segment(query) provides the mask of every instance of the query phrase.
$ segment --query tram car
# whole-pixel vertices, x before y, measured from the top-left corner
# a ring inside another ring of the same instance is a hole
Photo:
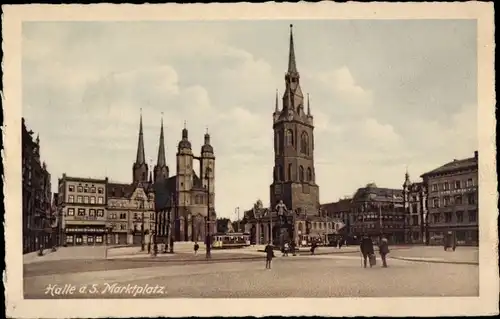
[[[246,233],[227,233],[223,234],[217,234],[213,235],[213,242],[212,247],[215,249],[228,249],[241,248],[245,247],[250,246],[250,234]]]

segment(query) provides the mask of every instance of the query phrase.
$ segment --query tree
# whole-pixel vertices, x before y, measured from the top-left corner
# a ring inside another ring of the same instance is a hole
[[[220,233],[226,233],[228,230],[228,222],[230,222],[231,221],[227,218],[217,218],[216,222],[217,228],[217,232]]]

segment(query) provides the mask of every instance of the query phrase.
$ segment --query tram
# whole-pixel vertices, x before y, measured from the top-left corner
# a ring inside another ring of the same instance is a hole
[[[250,246],[250,233],[227,233],[223,234],[221,233],[213,235],[213,243],[212,245],[213,249],[226,249],[241,248],[245,247]]]

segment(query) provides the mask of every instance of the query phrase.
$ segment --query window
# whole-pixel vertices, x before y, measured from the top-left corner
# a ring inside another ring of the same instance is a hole
[[[418,212],[418,204],[416,203],[412,203],[410,207],[411,207],[411,211],[409,212],[416,213]]]
[[[126,230],[126,224],[120,224],[120,229],[122,230]]]
[[[78,186],[77,189],[78,192],[83,192],[83,187],[82,186]]]
[[[151,217],[150,217],[153,221],[155,218],[155,213],[151,213]]]
[[[102,243],[103,241],[103,239],[101,235],[99,235],[95,237],[95,242],[98,243]]]
[[[477,211],[473,210],[468,212],[469,222],[476,222],[477,220]]]
[[[137,220],[138,218],[138,214],[136,213],[134,213],[134,220]]]
[[[78,195],[77,198],[77,203],[82,203],[83,201],[83,197],[80,195]]]
[[[70,193],[71,192],[74,192],[74,186],[73,185],[69,185],[68,189]]]
[[[90,189],[90,193],[96,193],[96,189],[93,185]]]
[[[78,211],[78,216],[85,216],[85,209],[81,208],[79,208]]]
[[[444,207],[449,206],[451,204],[451,200],[450,196],[446,196],[443,198],[444,206]]]
[[[461,181],[457,180],[459,181],[455,181],[455,189],[460,189],[461,187]]]
[[[472,187],[473,186],[473,182],[472,178],[471,178],[467,180],[466,185],[468,187]]]
[[[304,155],[309,155],[309,147],[308,142],[309,144],[309,138],[307,133],[306,132],[302,132],[301,137],[301,142],[300,149],[301,153],[306,154]]]
[[[74,201],[74,195],[69,195],[68,197],[68,201],[69,203],[73,203]]]
[[[98,198],[98,204],[103,204],[104,202],[104,198],[100,196]]]
[[[418,216],[412,216],[412,224],[413,226],[417,226],[418,224]]]
[[[455,205],[462,205],[462,196],[458,195],[459,196],[455,196]]]
[[[443,190],[449,190],[449,183],[448,182],[444,182],[443,185]]]
[[[75,213],[74,208],[68,208],[67,215],[70,216],[74,216],[74,211]]]
[[[440,223],[440,214],[435,214],[433,215],[434,223]]]
[[[469,194],[467,195],[468,199],[468,204],[473,205],[476,203],[475,196],[475,194]]]
[[[313,181],[312,172],[311,168],[307,168],[307,180],[309,181]]]
[[[69,243],[73,243],[73,236],[71,235],[67,235],[66,238],[66,242]]]
[[[95,209],[90,209],[89,212],[89,216],[95,216],[96,214]]]
[[[437,184],[433,184],[432,186],[432,190],[433,192],[437,192],[438,190],[438,185]]]
[[[435,208],[439,208],[439,198],[433,198],[432,201],[432,206]]]
[[[86,185],[84,188],[84,193],[88,193],[89,191],[89,189]]]
[[[299,178],[301,182],[304,181],[304,170],[303,166],[300,166],[299,169]]]
[[[94,237],[92,236],[88,236],[87,239],[88,244],[89,243],[93,243]]]
[[[102,209],[98,209],[97,212],[97,217],[103,217],[104,215],[104,210]]]
[[[287,180],[291,181],[293,177],[293,169],[292,171],[293,167],[291,163],[289,163],[288,166],[288,178]]]
[[[89,202],[89,196],[84,196],[83,200],[84,199],[83,203],[84,202],[86,204],[90,203]]]
[[[463,211],[457,211],[456,213],[457,223],[463,223],[464,216]]]
[[[91,204],[95,204],[96,200],[95,196],[90,196],[90,202]]]
[[[101,187],[99,187],[98,190],[98,194],[103,194],[104,193],[104,189]]]
[[[294,135],[292,130],[290,129],[289,128],[286,132],[286,137],[285,135],[286,140],[286,144],[290,146],[293,146],[294,144]]]
[[[451,223],[452,219],[452,213],[450,212],[445,212],[445,222],[447,223]]]
[[[120,213],[120,219],[126,219],[126,213]]]

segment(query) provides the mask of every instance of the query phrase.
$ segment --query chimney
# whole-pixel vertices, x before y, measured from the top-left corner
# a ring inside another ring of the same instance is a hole
[[[477,160],[478,158],[478,151],[475,151],[474,154],[475,159]]]

